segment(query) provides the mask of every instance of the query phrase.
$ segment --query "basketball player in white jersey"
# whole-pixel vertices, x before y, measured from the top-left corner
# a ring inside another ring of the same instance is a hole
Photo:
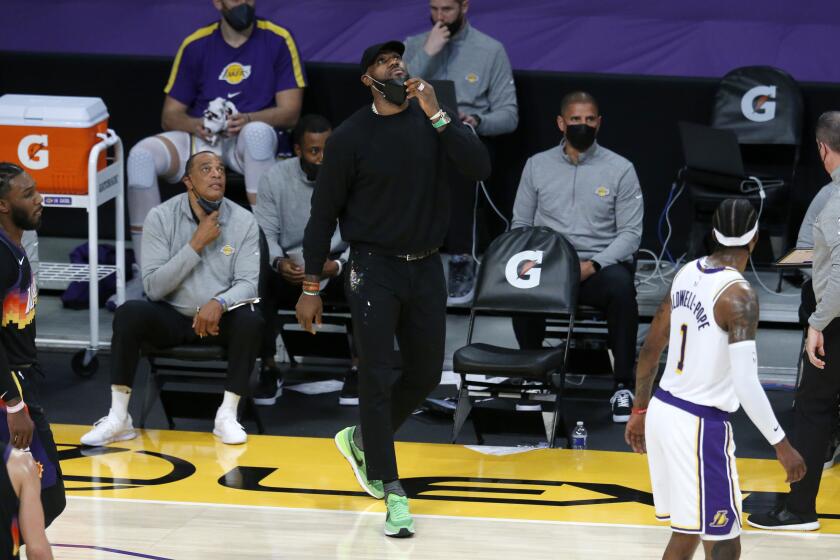
[[[713,217],[713,233],[719,247],[712,255],[689,262],[676,274],[669,293],[658,309],[640,354],[637,368],[636,397],[624,439],[637,453],[647,451],[656,518],[670,523],[673,532],[662,559],[691,559],[702,538],[706,558],[734,560],[740,557],[741,499],[734,453],[735,447],[729,415],[741,406],[774,449],[787,475],[787,482],[799,481],[805,474],[804,460],[789,443],[758,380],[755,338],[760,310],[756,294],[742,275],[757,240],[757,215],[751,204],[745,199],[728,199],[721,203]],[[659,358],[666,345],[670,349],[660,385],[651,399],[651,391],[659,366]]]

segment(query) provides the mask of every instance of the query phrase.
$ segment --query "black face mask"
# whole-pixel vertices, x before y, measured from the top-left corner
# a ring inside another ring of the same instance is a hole
[[[597,128],[582,124],[566,125],[565,137],[567,142],[578,151],[583,152],[591,147],[595,140],[597,132]]]
[[[211,201],[201,197],[195,189],[193,189],[193,193],[195,194],[197,203],[207,215],[220,209],[221,205],[222,205],[223,197],[216,201]]]
[[[240,32],[246,30],[253,24],[255,17],[255,11],[254,7],[248,4],[242,4],[233,8],[224,10],[222,13],[225,20],[233,29]]]
[[[318,173],[321,167],[320,165],[312,163],[306,160],[302,157],[300,157],[300,165],[307,178],[307,180],[312,182],[316,181]]]
[[[407,93],[404,81],[409,77],[407,73],[406,75],[401,81],[396,79],[387,80],[386,82],[381,82],[368,75],[370,79],[381,87],[373,86],[373,87],[382,94],[385,100],[397,106],[401,106],[405,103]]]
[[[464,17],[462,12],[454,22],[448,24],[444,24],[448,29],[450,33],[450,38],[456,34],[463,27],[464,21]],[[430,18],[433,26],[437,23],[434,19]]]

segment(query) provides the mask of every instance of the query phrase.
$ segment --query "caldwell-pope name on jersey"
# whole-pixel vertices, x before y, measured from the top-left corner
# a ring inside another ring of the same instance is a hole
[[[679,290],[672,294],[672,310],[682,307],[685,308],[694,315],[697,323],[697,329],[701,330],[710,324],[708,320],[706,312],[702,304],[698,299],[696,294],[689,290]]]

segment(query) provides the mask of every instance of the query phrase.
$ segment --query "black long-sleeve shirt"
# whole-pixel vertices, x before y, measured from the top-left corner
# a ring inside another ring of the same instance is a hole
[[[454,120],[441,132],[436,131],[415,101],[407,109],[397,114],[386,116],[374,114],[370,106],[363,107],[336,129],[327,142],[324,159],[312,197],[311,210],[303,241],[306,274],[319,275],[330,250],[330,240],[338,220],[342,238],[352,246],[364,246],[383,254],[404,254],[436,249],[442,245],[449,223],[449,186],[445,180],[447,167],[453,165],[466,179],[483,180],[490,175],[490,160],[486,149],[477,136],[457,120],[457,112],[445,109]]]

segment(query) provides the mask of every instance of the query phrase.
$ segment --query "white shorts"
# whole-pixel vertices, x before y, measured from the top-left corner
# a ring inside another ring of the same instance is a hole
[[[703,540],[725,540],[737,537],[741,531],[742,496],[740,491],[735,459],[735,445],[728,414],[716,408],[698,405],[677,398],[659,388],[650,403],[647,411],[645,433],[656,518],[661,521],[670,521],[672,531],[700,535]]]

